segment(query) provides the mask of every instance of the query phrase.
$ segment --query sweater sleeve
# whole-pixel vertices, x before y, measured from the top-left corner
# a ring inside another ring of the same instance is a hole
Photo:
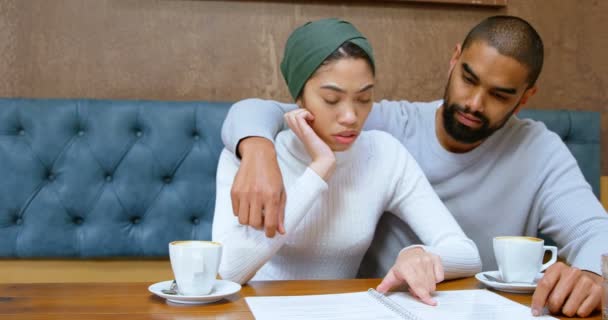
[[[297,108],[296,104],[288,104],[270,100],[254,99],[246,99],[236,103],[231,107],[223,124],[221,135],[225,148],[238,155],[237,150],[238,144],[243,138],[254,136],[263,137],[273,141],[280,131],[288,129],[282,117],[285,113]],[[393,101],[384,100],[375,103],[364,126],[364,130],[379,130],[387,132],[400,140],[404,139],[410,112],[414,109],[409,101]]]
[[[311,169],[307,168],[291,185],[286,186],[286,194],[298,196],[288,196],[285,209],[285,218],[284,223],[286,235],[277,234],[274,238],[267,238],[263,231],[239,224],[238,218],[233,215],[230,194],[231,187],[239,166],[239,161],[234,154],[225,149],[220,156],[217,173],[216,201],[212,231],[212,240],[222,243],[223,249],[219,272],[222,278],[242,284],[250,280],[261,267],[273,257],[300,223],[305,215],[313,208],[316,201],[327,188],[326,182]]]
[[[466,236],[451,214],[434,191],[415,160],[406,149],[395,141],[393,147],[397,156],[394,163],[396,168],[393,172],[394,182],[394,190],[387,209],[393,213],[409,225],[423,243],[423,248],[427,251],[438,255],[441,259],[444,269],[446,279],[465,277],[473,275],[481,270],[481,261],[478,250],[473,241]]]
[[[554,136],[552,140],[544,140],[543,150],[537,153],[549,155],[542,163],[542,169],[539,173],[539,178],[542,183],[538,191],[533,210],[537,211],[540,217],[539,226],[540,231],[555,241],[559,248],[559,254],[572,266],[601,275],[601,255],[608,252],[608,215],[592,191],[590,186],[586,181],[575,160],[571,153],[558,137]]]
[[[415,109],[409,101],[396,101],[382,100],[382,101],[375,103],[364,125],[364,130],[378,130],[388,133],[399,140],[404,142],[407,133],[409,119],[413,116],[411,114]]]
[[[258,99],[246,99],[236,103],[231,107],[223,124],[221,135],[224,144],[227,149],[236,154],[238,143],[245,138],[254,136],[263,137],[274,142],[276,135],[281,131],[287,128],[284,122],[283,117],[284,113],[296,109],[298,105],[281,103],[275,101]]]

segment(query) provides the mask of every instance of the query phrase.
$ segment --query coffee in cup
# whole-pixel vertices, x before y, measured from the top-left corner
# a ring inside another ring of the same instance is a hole
[[[493,245],[496,260],[502,280],[506,282],[518,282],[529,283],[533,282],[538,273],[546,269],[557,261],[557,246],[544,246],[544,240],[539,238],[522,236],[502,236],[493,238]],[[546,251],[551,251],[551,259],[543,265],[542,261]]]
[[[222,253],[222,246],[219,242],[190,240],[192,241],[174,241],[169,244],[169,252],[171,265],[177,285],[179,294],[184,295],[193,296],[206,295],[210,293],[216,280],[217,275]]]

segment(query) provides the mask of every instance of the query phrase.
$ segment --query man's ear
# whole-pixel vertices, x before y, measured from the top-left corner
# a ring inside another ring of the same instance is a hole
[[[536,85],[526,89],[526,90],[522,96],[521,100],[520,101],[520,105],[525,105],[527,102],[529,98],[530,98],[537,92],[538,88]]]
[[[517,114],[520,110],[522,106],[523,106],[527,103],[529,98],[531,97],[537,92],[538,88],[537,86],[534,86],[527,89],[526,90],[522,96],[519,103],[517,107],[514,111],[514,114]]]
[[[462,48],[461,44],[457,44],[455,47],[454,51],[450,60],[450,63],[449,70],[448,74],[451,74],[452,71],[460,57],[462,53]]]

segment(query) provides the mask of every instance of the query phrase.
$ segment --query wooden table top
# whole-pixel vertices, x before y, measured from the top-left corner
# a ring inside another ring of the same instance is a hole
[[[150,293],[147,289],[150,284],[146,283],[61,283],[39,284],[0,284],[0,319],[23,320],[59,319],[66,320],[76,319],[81,320],[109,320],[128,319],[132,320],[149,319],[161,320],[226,319],[254,319],[243,297],[252,296],[322,294],[364,291],[376,287],[381,279],[351,279],[353,280],[299,281],[281,281],[253,282],[244,286],[240,292],[214,304],[190,306],[184,305],[167,304],[165,300]],[[484,287],[474,278],[446,281],[438,286],[438,290],[476,289]],[[503,296],[515,301],[530,306],[531,294],[514,294],[498,292]],[[601,319],[601,314],[595,313],[590,319]]]

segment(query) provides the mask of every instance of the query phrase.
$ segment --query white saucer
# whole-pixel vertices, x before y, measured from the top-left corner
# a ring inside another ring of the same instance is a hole
[[[169,289],[173,281],[169,280],[156,283],[149,286],[148,290],[152,293],[160,297],[164,298],[169,302],[181,304],[203,304],[218,301],[241,290],[241,285],[231,281],[225,280],[216,280],[213,288],[210,294],[199,296],[186,296],[178,294],[177,295],[165,294],[160,290]]]
[[[498,279],[502,279],[499,271],[486,271],[475,274],[475,278],[481,282],[485,285],[491,288],[501,291],[513,293],[530,293],[534,291],[536,287],[536,283],[541,279],[543,275],[542,273],[538,273],[534,280],[534,283],[520,283],[516,282],[510,283],[502,283],[490,280],[484,277],[484,274],[487,274]]]

